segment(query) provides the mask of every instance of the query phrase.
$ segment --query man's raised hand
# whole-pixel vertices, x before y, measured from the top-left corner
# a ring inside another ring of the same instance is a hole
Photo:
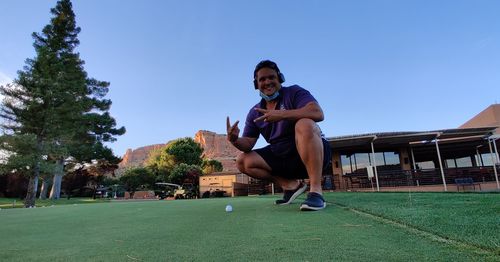
[[[271,123],[279,121],[283,119],[283,117],[282,115],[284,111],[282,110],[270,110],[259,108],[254,108],[254,109],[262,114],[261,116],[254,119],[254,122],[262,121]]]
[[[232,125],[230,124],[230,120],[228,116],[226,120],[227,128],[227,138],[230,142],[234,142],[238,139],[240,130],[239,131],[238,125],[239,121],[237,121]]]

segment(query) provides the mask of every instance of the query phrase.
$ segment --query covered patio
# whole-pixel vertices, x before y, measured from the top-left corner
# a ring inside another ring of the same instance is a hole
[[[336,188],[342,190],[369,189],[378,191],[401,187],[408,187],[437,186],[442,191],[448,191],[450,184],[452,190],[464,180],[476,183],[495,183],[495,190],[500,190],[500,186],[498,178],[499,167],[498,144],[499,136],[494,134],[496,127],[450,129],[421,132],[401,132],[379,133],[328,138],[333,154],[333,178]]]

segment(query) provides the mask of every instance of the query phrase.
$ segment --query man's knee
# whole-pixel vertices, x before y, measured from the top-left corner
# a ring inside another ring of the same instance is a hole
[[[295,125],[295,130],[296,138],[303,137],[317,136],[320,137],[321,135],[318,125],[312,120],[307,118],[301,118],[303,119],[299,119]]]
[[[255,152],[249,152],[247,153],[242,153],[238,155],[236,161],[236,165],[239,171],[243,173],[251,176],[254,174],[251,174],[260,170],[270,171],[271,169],[259,155]]]
[[[245,164],[246,154],[244,153],[242,153],[238,155],[236,159],[236,166],[239,171],[243,173],[245,173]]]

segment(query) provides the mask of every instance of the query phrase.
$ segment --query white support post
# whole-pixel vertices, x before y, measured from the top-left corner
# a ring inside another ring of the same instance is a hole
[[[477,167],[482,166],[481,159],[478,148],[476,146],[476,163]]]
[[[492,141],[494,148],[496,158],[496,162],[499,163],[500,161],[498,152],[496,144],[496,138],[495,138],[493,139],[492,140]]]
[[[493,166],[493,168],[495,176],[497,187],[497,189],[500,189],[499,179],[498,178],[498,174],[496,168],[496,157],[493,156],[493,152],[492,147],[490,143],[490,139],[488,139],[488,141],[490,152],[491,159]]]
[[[415,171],[417,170],[416,165],[415,159],[414,156],[413,148],[410,146],[410,151],[412,159],[413,165],[413,167]]]
[[[410,151],[412,159],[414,171],[415,174],[417,174],[417,170],[416,163],[414,156],[413,148],[410,145]],[[419,181],[420,180],[416,179],[417,186],[419,186]]]
[[[377,191],[380,191],[379,184],[377,168],[375,157],[373,141],[372,139],[371,145],[372,153],[373,165],[375,176],[376,181]]]
[[[446,190],[447,192],[447,186],[446,182],[443,168],[442,163],[440,152],[438,144],[438,140],[436,136],[435,141],[435,143],[438,156],[439,163],[442,179],[445,192]]]

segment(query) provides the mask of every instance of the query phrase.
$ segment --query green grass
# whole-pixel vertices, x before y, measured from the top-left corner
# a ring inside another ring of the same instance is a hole
[[[339,193],[334,196],[332,202],[354,209],[392,220],[405,225],[434,234],[441,237],[458,241],[496,252],[500,255],[500,194],[491,193],[487,194],[475,193],[384,193]]]
[[[191,261],[276,261],[403,261],[499,261],[500,257],[495,248],[490,248],[487,243],[489,238],[481,238],[485,243],[477,244],[462,238],[460,242],[447,242],[433,233],[421,234],[410,224],[420,219],[409,218],[412,209],[421,209],[423,213],[438,202],[457,203],[470,196],[486,209],[493,208],[493,213],[480,210],[490,223],[498,217],[498,207],[495,201],[500,195],[478,194],[413,194],[412,201],[407,200],[409,194],[327,193],[325,197],[329,203],[338,202],[319,212],[298,212],[300,200],[289,206],[276,206],[271,203],[279,196],[250,197],[192,200],[100,203],[88,205],[63,205],[32,209],[1,209],[0,214],[0,252],[2,261]],[[372,214],[384,213],[385,220],[354,210],[363,210]],[[498,219],[497,224],[490,228],[489,233],[498,237]],[[225,204],[232,204],[234,211],[230,213],[224,212]],[[445,206],[443,216],[452,214],[451,209]],[[405,222],[409,227],[403,227],[389,221]],[[382,201],[370,209],[370,202]],[[400,210],[391,209],[395,204]],[[439,223],[431,228],[442,227]],[[422,227],[421,231],[432,232]],[[447,219],[436,219],[437,223]],[[466,210],[475,206],[467,205]],[[467,212],[459,214],[471,215]]]
[[[70,199],[62,198],[58,200],[52,200],[48,199],[42,200],[36,199],[36,207],[45,207],[55,205],[64,205],[77,204],[96,203],[109,202],[109,199],[103,199],[81,198],[72,198]],[[4,209],[11,208],[23,208],[24,206],[23,199],[9,198],[0,198],[0,208]]]

